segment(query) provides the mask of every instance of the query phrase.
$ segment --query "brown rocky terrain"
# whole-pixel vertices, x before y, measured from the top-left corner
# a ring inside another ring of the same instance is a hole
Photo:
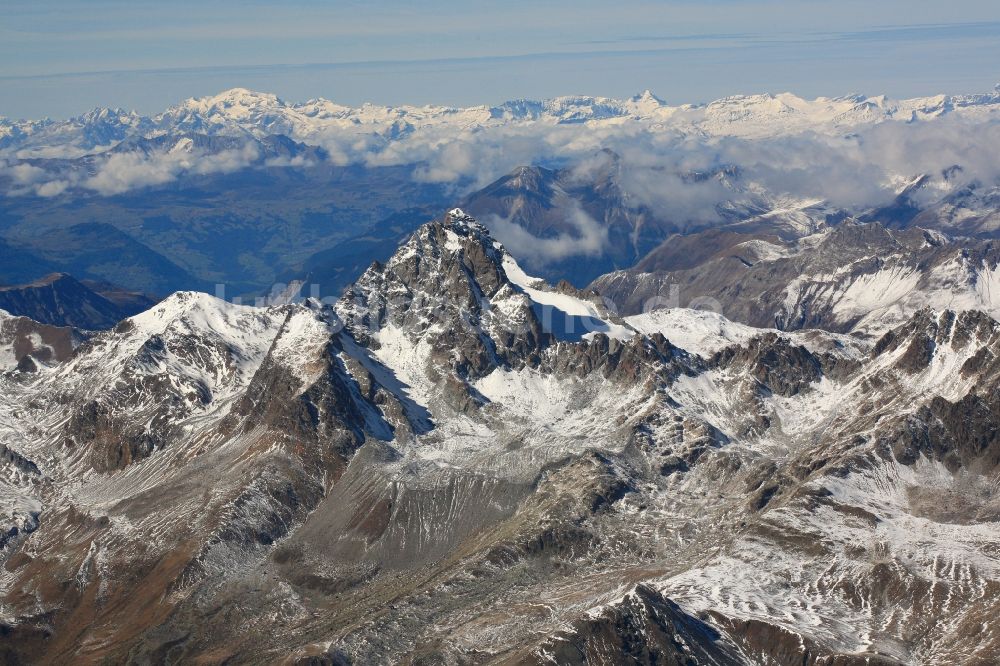
[[[0,545],[0,656],[9,663],[543,664],[988,664],[1000,650],[1000,576],[996,470],[998,462],[1000,325],[984,312],[920,309],[876,340],[849,346],[822,330],[797,339],[766,330],[703,355],[671,342],[671,330],[641,334],[575,289],[554,289],[528,277],[482,226],[458,210],[419,229],[386,264],[374,264],[333,308],[315,302],[260,308],[228,304],[203,294],[180,293],[26,372],[9,369],[0,376],[0,493],[4,537]],[[569,325],[549,329],[553,309],[592,332],[569,336]]]

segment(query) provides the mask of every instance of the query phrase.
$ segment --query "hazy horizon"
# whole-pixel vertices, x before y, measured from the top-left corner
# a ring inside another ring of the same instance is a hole
[[[150,114],[185,99],[239,87],[270,92],[295,102],[321,96],[342,103],[479,105],[519,98],[545,98],[569,94],[626,97],[648,88],[672,104],[705,102],[732,94],[791,92],[808,98],[858,93],[899,98],[990,91],[1000,79],[1000,7],[980,0],[961,0],[945,6],[926,0],[879,3],[773,0],[691,2],[624,2],[612,12],[597,2],[568,3],[562,0],[540,8],[518,1],[491,8],[440,0],[412,8],[408,3],[341,3],[337,7],[301,0],[277,8],[262,3],[238,4],[228,1],[205,6],[184,1],[163,6],[103,0],[83,6],[63,0],[33,3],[14,1],[0,30],[0,115],[12,118],[69,117],[99,106],[123,107]],[[189,21],[197,7],[198,24]]]

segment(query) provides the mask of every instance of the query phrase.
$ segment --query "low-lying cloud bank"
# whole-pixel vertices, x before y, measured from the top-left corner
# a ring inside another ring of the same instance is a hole
[[[27,163],[0,163],[0,177],[7,176],[12,182],[7,195],[33,195],[41,197],[53,197],[66,193],[71,187],[105,196],[120,194],[137,189],[171,183],[183,177],[221,173],[231,173],[252,166],[260,161],[260,152],[254,144],[249,143],[240,148],[211,152],[203,150],[155,152],[151,153],[133,152],[115,153],[97,157],[94,161],[95,172],[81,169],[53,171]]]
[[[96,174],[82,181],[81,186],[103,195],[119,194],[137,188],[169,183],[185,175],[203,175],[217,173],[231,173],[247,167],[257,161],[260,156],[258,149],[251,143],[239,149],[231,149],[213,153],[203,151],[187,152],[171,151],[147,156],[140,153],[128,153],[114,154],[102,163]]]
[[[938,175],[956,165],[962,169],[952,174],[953,186],[967,184],[993,185],[1000,177],[1000,117],[979,123],[960,119],[943,119],[912,124],[883,123],[846,134],[827,134],[814,131],[769,138],[701,137],[660,131],[655,127],[602,127],[572,126],[488,129],[459,135],[442,147],[437,137],[414,135],[388,151],[358,153],[352,160],[373,166],[415,163],[414,178],[434,182],[467,183],[470,188],[481,187],[518,166],[529,164],[570,163],[585,174],[589,160],[600,160],[599,151],[608,148],[622,157],[622,184],[638,203],[654,207],[672,207],[687,215],[711,214],[712,205],[725,201],[734,193],[714,179],[692,179],[690,174],[711,173],[730,166],[738,168],[742,182],[757,184],[775,195],[824,200],[836,208],[861,209],[891,202],[903,183],[923,174]]]

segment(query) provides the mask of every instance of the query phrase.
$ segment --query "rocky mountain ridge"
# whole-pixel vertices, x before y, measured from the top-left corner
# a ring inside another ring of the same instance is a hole
[[[1000,647],[990,620],[1000,607],[995,474],[1000,323],[976,310],[919,310],[874,342],[817,330],[787,333],[732,324],[722,317],[680,309],[622,319],[593,296],[530,277],[484,227],[458,209],[420,228],[388,262],[373,265],[333,307],[313,301],[265,308],[232,305],[203,294],[181,293],[85,342],[61,363],[0,375],[0,494],[11,509],[0,554],[0,613],[7,659],[143,662],[234,661],[249,663],[529,663],[888,664],[987,663]]]
[[[937,231],[915,228],[895,231],[875,222],[864,223],[852,220],[788,242],[773,236],[770,241],[735,234],[718,239],[714,252],[689,267],[679,262],[669,240],[662,248],[671,252],[659,265],[656,251],[635,268],[602,276],[589,285],[626,315],[638,314],[649,308],[668,304],[710,308],[723,312],[732,320],[753,326],[792,330],[812,328],[877,336],[902,323],[923,307],[984,310],[998,317],[995,283],[998,261],[995,241],[950,237]]]

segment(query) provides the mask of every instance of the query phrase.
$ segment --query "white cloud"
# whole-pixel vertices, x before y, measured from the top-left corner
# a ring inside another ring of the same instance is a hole
[[[0,172],[10,177],[14,184],[19,186],[30,185],[43,181],[47,178],[47,173],[44,169],[24,163],[0,167]]]
[[[583,210],[575,206],[569,211],[568,220],[574,228],[574,234],[562,233],[555,237],[539,238],[514,222],[494,215],[482,220],[511,253],[530,266],[542,265],[550,261],[557,261],[576,256],[598,256],[608,245],[608,229],[602,226]]]
[[[37,195],[45,198],[58,196],[67,190],[70,184],[68,181],[62,180],[54,180],[38,185],[36,189]]]
[[[103,195],[120,194],[133,189],[169,183],[186,173],[202,175],[214,173],[230,173],[249,166],[259,158],[259,152],[255,145],[249,143],[241,148],[222,151],[218,153],[206,153],[202,151],[178,151],[156,152],[147,155],[139,152],[114,154],[101,162],[95,175],[81,182],[81,186]]]
[[[659,208],[668,207],[680,218],[710,221],[714,207],[733,194],[714,181],[692,182],[683,175],[733,165],[739,167],[742,181],[758,183],[770,192],[803,198],[828,200],[834,206],[855,210],[886,203],[894,197],[899,180],[925,173],[935,174],[955,164],[962,165],[964,180],[993,184],[1000,176],[1000,163],[994,158],[1000,149],[1000,123],[946,118],[916,123],[887,122],[862,128],[848,136],[807,131],[767,138],[712,137],[675,131],[637,121],[600,125],[561,125],[541,123],[479,128],[459,132],[447,127],[420,128],[399,140],[387,142],[365,140],[336,142],[338,163],[361,163],[369,166],[414,165],[413,176],[417,181],[460,184],[466,189],[478,189],[520,165],[581,163],[577,168],[583,178],[595,155],[605,147],[623,156],[623,183],[636,201]]]
[[[310,167],[315,166],[316,162],[302,155],[299,155],[291,158],[283,156],[275,157],[265,160],[265,166],[270,167]]]

